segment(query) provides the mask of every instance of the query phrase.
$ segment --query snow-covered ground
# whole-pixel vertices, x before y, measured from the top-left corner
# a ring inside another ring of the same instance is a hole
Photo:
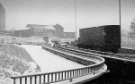
[[[47,51],[43,49],[39,46],[27,45],[18,45],[21,47],[25,48],[32,57],[37,63],[40,67],[41,69],[41,73],[45,73],[49,72],[58,71],[77,68],[84,66],[82,65],[81,65],[66,59],[56,55]],[[99,70],[97,74],[91,74],[77,78],[75,78],[71,81],[73,82],[71,82],[68,80],[63,81],[54,83],[51,84],[74,84],[78,82],[87,80],[91,80],[97,77],[98,77],[104,73],[107,69],[106,65],[103,69],[102,67],[101,70]],[[18,80],[16,80],[16,84],[20,84],[20,81]],[[22,80],[22,84],[25,84],[25,81]],[[28,78],[27,84],[29,84],[29,80]],[[37,81],[39,80],[38,78]],[[8,83],[11,84],[13,83]]]
[[[77,63],[71,61],[56,55],[47,51],[42,49],[41,46],[26,45],[22,45],[20,46],[26,49],[26,50],[32,57],[37,63],[40,67],[41,68],[41,72],[45,73],[48,72],[49,72],[64,70],[78,68],[84,66]]]

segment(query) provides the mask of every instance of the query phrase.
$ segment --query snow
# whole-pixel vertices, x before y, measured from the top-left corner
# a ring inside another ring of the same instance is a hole
[[[37,63],[40,67],[41,68],[41,72],[44,73],[56,71],[66,70],[69,69],[73,69],[81,67],[83,67],[83,65],[81,65],[66,59],[56,55],[47,51],[43,49],[39,46],[27,45],[19,45],[22,47],[26,49],[26,50],[32,57]],[[77,82],[89,80],[95,79],[96,78],[103,74],[107,69],[107,67],[105,66],[103,67],[99,70],[95,73],[97,74],[91,74],[84,76],[76,78],[75,77],[71,83],[69,80],[67,80],[59,82],[51,83],[54,84],[77,84]],[[20,81],[18,80],[16,80],[16,84],[20,84]],[[30,79],[28,77],[27,82],[27,84],[29,84]],[[24,78],[22,81],[22,84],[25,84]],[[9,84],[13,84],[11,82],[11,79]],[[36,80],[39,81],[39,78]],[[4,84],[3,82],[2,84]],[[34,83],[34,80],[33,81]]]
[[[19,45],[22,47],[26,49],[26,50],[32,57],[40,67],[41,68],[41,72],[45,73],[48,72],[58,71],[72,69],[81,67],[84,66],[77,63],[71,61],[56,55],[45,50],[41,48],[41,46],[26,45]]]

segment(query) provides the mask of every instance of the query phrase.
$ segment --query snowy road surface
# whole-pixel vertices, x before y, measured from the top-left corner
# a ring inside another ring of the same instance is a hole
[[[43,73],[48,72],[57,71],[71,69],[82,67],[84,65],[81,65],[77,63],[71,61],[56,55],[47,51],[42,49],[41,46],[26,45],[22,45],[20,46],[26,49],[26,50],[32,57],[37,63],[40,67],[41,68],[41,72],[45,72]]]

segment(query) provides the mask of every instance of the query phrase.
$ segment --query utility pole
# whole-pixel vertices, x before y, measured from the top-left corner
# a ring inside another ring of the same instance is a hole
[[[121,0],[119,0],[118,4],[119,6],[118,5],[119,9],[119,12],[118,10],[119,15],[119,19],[120,31],[120,43],[122,44],[122,40],[121,42],[122,38],[121,40],[122,36],[122,32],[121,34],[122,30],[121,28],[122,28],[121,24],[122,26],[121,15]],[[121,46],[122,46],[123,45],[121,45]]]
[[[119,0],[119,19],[120,29],[121,27],[121,0]]]
[[[74,20],[75,32],[75,40],[79,39],[78,38],[78,34],[77,23],[77,2],[78,1],[74,0]]]

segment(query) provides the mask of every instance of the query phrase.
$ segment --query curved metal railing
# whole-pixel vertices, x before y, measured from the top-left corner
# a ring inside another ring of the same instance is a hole
[[[94,64],[86,66],[79,68],[67,70],[53,72],[45,73],[34,74],[28,75],[17,76],[11,77],[13,80],[13,84],[48,84],[62,81],[69,80],[70,80],[71,83],[72,79],[77,78],[88,75],[90,75],[94,77],[95,77],[99,76],[107,71],[107,67],[104,63],[105,60],[103,58],[99,57],[95,57],[92,59],[96,58],[95,59],[97,58],[98,59],[96,60],[100,62],[96,62]],[[45,46],[43,47],[54,52],[60,55],[71,56],[78,56],[70,53],[69,53],[59,50],[49,47]],[[87,61],[92,61],[90,57],[88,59],[87,57]],[[84,58],[82,58],[80,59],[86,60],[86,58],[82,57]]]
[[[66,46],[66,48],[74,51],[79,52],[85,54],[92,54],[98,56],[96,55],[100,55],[102,57],[110,58],[124,61],[135,62],[134,58],[135,60],[135,57],[133,56],[127,56],[129,55],[125,56],[118,54],[110,52],[106,52],[94,50],[81,48],[75,47],[74,47],[71,49],[71,47]]]

